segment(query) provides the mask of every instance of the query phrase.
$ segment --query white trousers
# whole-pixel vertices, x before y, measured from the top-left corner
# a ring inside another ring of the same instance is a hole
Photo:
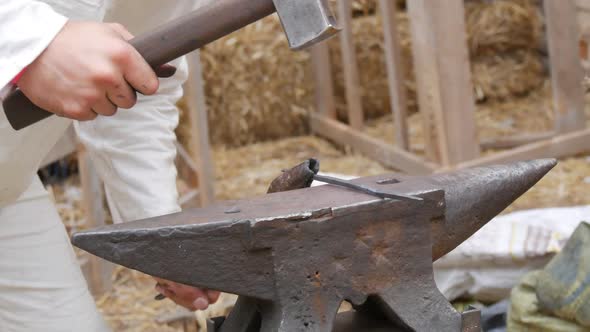
[[[97,310],[93,299],[90,294],[74,253],[64,226],[53,203],[37,177],[20,201],[0,209],[0,332],[31,332],[35,331],[54,332],[97,332],[110,331]]]

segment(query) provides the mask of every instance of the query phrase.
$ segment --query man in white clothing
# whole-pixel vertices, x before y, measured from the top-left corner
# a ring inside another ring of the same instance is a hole
[[[127,42],[133,36],[122,25],[129,26],[134,33],[139,33],[198,6],[203,0],[169,1],[147,0],[82,0],[1,0],[0,8],[0,89],[7,91],[14,83],[36,104],[59,115],[17,132],[10,127],[0,106],[0,331],[108,331],[94,304],[78,266],[64,228],[54,207],[36,175],[39,164],[71,123],[71,119],[92,121],[75,123],[77,132],[105,183],[110,209],[117,222],[134,220],[177,212],[180,208],[177,203],[174,134],[178,119],[175,103],[183,95],[181,86],[187,75],[186,63],[182,59],[172,63],[179,69],[174,77],[158,81],[153,71]],[[176,302],[193,310],[204,309],[217,299],[218,293],[169,283],[169,287],[160,291]],[[124,25],[101,23],[105,16],[107,20],[114,18]]]

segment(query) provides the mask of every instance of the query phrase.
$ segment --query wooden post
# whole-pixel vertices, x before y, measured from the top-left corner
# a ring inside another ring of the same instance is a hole
[[[391,109],[393,115],[395,130],[396,145],[403,150],[409,150],[409,146],[407,120],[407,99],[403,76],[399,38],[396,15],[396,5],[395,1],[387,0],[379,0],[379,3],[383,19],[383,25],[385,45],[385,59],[387,67],[388,81]]]
[[[577,20],[575,4],[572,0],[557,1],[553,0],[544,0],[544,6],[547,24],[547,34],[551,73],[551,77],[555,118],[555,130],[559,133],[564,133],[576,130],[580,130],[585,127],[584,100],[584,93],[582,83],[584,75],[579,56]]]
[[[93,228],[105,225],[106,219],[103,196],[103,185],[98,175],[88,154],[80,143],[78,149],[78,164],[81,184],[83,197],[83,207],[86,219],[86,224],[89,228]],[[84,269],[88,273],[84,273],[91,293],[96,297],[111,290],[112,286],[112,280],[113,264],[98,257],[88,254],[89,258]]]
[[[332,119],[336,119],[336,111],[334,99],[334,94],[333,79],[331,71],[331,66],[329,48],[327,42],[322,42],[315,45],[311,48],[311,52],[314,80],[315,84],[316,96],[315,94],[317,111],[322,115]]]
[[[352,0],[340,0],[338,3],[338,17],[343,27],[340,36],[342,55],[342,63],[344,72],[346,91],[346,98],[348,110],[348,115],[349,123],[352,128],[360,130],[364,124],[364,120],[360,89],[360,82],[357,62],[352,30],[352,10],[351,8]]]
[[[413,0],[407,2],[413,42],[413,53],[420,110],[424,115],[427,156],[438,161],[444,166],[452,165],[476,158],[479,152],[474,114],[475,108],[468,54],[464,7],[462,0],[431,1],[427,0]]]
[[[196,183],[190,183],[191,186],[199,188],[199,196],[201,205],[206,206],[210,204],[214,201],[214,184],[215,178],[210,146],[207,116],[207,112],[199,51],[195,51],[187,55],[189,67],[189,77],[184,86],[184,93],[187,105],[189,126],[191,130],[189,145],[189,153],[195,164],[198,171],[195,178],[197,179]]]

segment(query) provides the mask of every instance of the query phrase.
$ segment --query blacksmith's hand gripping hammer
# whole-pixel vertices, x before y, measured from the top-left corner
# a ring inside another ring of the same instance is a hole
[[[306,48],[335,34],[340,30],[326,0],[211,0],[209,4],[195,11],[161,26],[152,32],[134,38],[130,42],[153,68],[157,68],[177,58],[263,18],[277,11],[291,48],[296,50]],[[8,121],[15,130],[19,130],[46,118],[52,114],[33,104],[20,90],[16,89],[2,102]]]

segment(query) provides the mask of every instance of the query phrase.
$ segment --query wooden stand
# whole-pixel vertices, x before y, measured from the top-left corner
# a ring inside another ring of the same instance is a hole
[[[78,165],[82,190],[82,204],[86,221],[86,225],[90,228],[98,227],[106,225],[106,214],[105,209],[103,183],[99,177],[88,154],[82,145],[79,145],[77,154],[78,160]],[[112,289],[112,275],[114,268],[114,264],[87,253],[87,260],[80,262],[83,273],[87,281],[91,294],[96,297],[108,292]]]
[[[403,84],[396,17],[395,1],[378,0],[383,21],[387,69],[396,140],[395,146],[363,133],[363,112],[360,100],[360,87],[352,34],[350,1],[338,1],[339,18],[344,30],[340,37],[348,110],[349,125],[339,122],[336,117],[329,51],[325,43],[317,45],[312,50],[314,73],[317,84],[317,112],[311,115],[311,128],[314,133],[356,150],[390,167],[412,174],[426,174],[442,169],[459,168],[536,158],[569,156],[590,151],[590,129],[585,128],[583,76],[580,60],[575,5],[572,0],[560,1],[544,0],[554,102],[554,129],[548,133],[525,134],[482,142],[478,142],[475,120],[475,107],[468,51],[463,0],[434,1],[414,0],[407,2],[410,23],[419,107],[423,115],[425,139],[425,158],[409,152],[405,90]],[[479,157],[481,148],[499,148],[512,149],[484,157]]]
[[[186,55],[189,66],[189,77],[184,86],[184,97],[186,101],[189,125],[191,135],[187,150],[177,144],[178,155],[182,163],[188,166],[191,174],[188,175],[189,186],[195,188],[179,199],[182,207],[206,206],[214,202],[214,183],[215,177],[209,138],[209,132],[207,118],[207,111],[199,50]]]

